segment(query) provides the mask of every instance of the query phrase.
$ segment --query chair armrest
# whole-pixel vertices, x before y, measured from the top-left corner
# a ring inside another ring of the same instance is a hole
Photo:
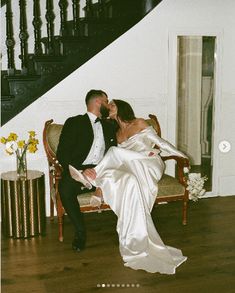
[[[171,160],[172,159],[176,161],[177,162],[178,172],[179,181],[183,186],[187,187],[187,179],[184,175],[184,170],[183,170],[185,167],[190,168],[190,166],[189,159],[177,156],[163,156],[161,157],[163,161]]]

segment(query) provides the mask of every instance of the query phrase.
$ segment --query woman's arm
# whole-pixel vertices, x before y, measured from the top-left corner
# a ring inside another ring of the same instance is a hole
[[[180,156],[181,157],[188,158],[184,153],[178,150],[171,144],[165,140],[159,137],[154,129],[150,127],[148,133],[147,133],[149,141],[150,139],[151,141],[151,142],[157,145],[160,149],[161,150],[165,151],[170,155]]]

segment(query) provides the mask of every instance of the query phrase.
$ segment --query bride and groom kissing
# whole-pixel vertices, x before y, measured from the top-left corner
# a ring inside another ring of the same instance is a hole
[[[158,272],[168,274],[174,274],[176,268],[188,258],[183,256],[181,250],[165,245],[158,234],[151,217],[151,213],[158,191],[158,182],[162,176],[165,166],[159,154],[162,149],[171,155],[187,157],[168,142],[158,136],[155,130],[141,118],[136,118],[132,108],[126,101],[114,99],[109,103],[107,94],[101,90],[91,90],[87,93],[85,101],[87,108],[86,114],[68,118],[65,123],[62,130],[57,151],[57,157],[63,168],[62,178],[59,184],[59,191],[63,205],[75,229],[75,236],[71,247],[78,252],[84,249],[86,244],[86,228],[77,197],[89,189],[94,190],[96,194],[92,199],[92,203],[98,205],[104,200],[118,217],[116,229],[119,237],[119,249],[125,266],[135,269],[141,269],[153,273]],[[156,144],[160,149],[153,148]]]

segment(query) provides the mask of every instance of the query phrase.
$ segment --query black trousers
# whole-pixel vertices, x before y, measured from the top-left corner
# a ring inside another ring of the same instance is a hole
[[[88,192],[88,190],[84,188],[82,184],[81,183],[74,180],[70,175],[71,174],[63,174],[58,186],[61,199],[63,206],[75,229],[75,237],[79,237],[81,239],[85,241],[86,239],[86,231],[84,219],[84,216],[80,209],[80,205],[76,197],[80,194]],[[96,166],[92,165],[89,165],[87,166],[82,166],[81,170],[82,169],[91,168]],[[95,190],[95,187],[92,189]]]

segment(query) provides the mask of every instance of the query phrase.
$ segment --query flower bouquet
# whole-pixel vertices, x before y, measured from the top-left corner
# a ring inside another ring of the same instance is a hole
[[[201,174],[199,173],[189,173],[189,169],[188,168],[184,168],[184,172],[187,178],[187,185],[188,185],[186,189],[189,191],[189,199],[193,201],[197,201],[199,197],[203,196],[205,194],[206,190],[203,188],[204,186],[205,181],[208,180],[207,176],[201,177]]]
[[[37,146],[39,143],[38,139],[35,138],[36,134],[35,131],[28,131],[29,135],[29,137],[27,141],[23,140],[18,140],[18,135],[15,133],[10,133],[8,137],[1,137],[1,143],[6,145],[5,146],[5,150],[8,155],[16,154],[17,170],[17,176],[20,178],[25,178],[27,175],[27,167],[26,154],[27,150],[30,153],[34,153],[38,150]]]

